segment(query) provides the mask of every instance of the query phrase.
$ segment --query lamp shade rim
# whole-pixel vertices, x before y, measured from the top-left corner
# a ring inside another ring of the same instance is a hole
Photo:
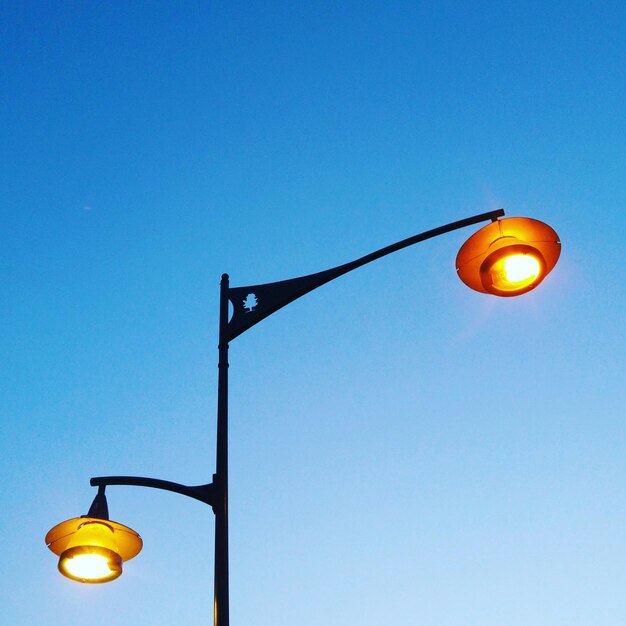
[[[72,538],[85,524],[94,523],[99,523],[109,527],[113,533],[114,538],[119,550],[119,554],[123,561],[131,559],[139,553],[143,546],[143,542],[139,534],[131,528],[117,522],[110,520],[95,518],[85,517],[71,518],[58,524],[48,531],[45,538],[45,541],[49,549],[54,553],[59,556],[65,551]]]

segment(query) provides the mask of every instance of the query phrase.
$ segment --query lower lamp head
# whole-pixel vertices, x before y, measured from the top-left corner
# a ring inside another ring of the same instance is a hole
[[[51,529],[46,536],[46,542],[50,550],[59,556],[58,568],[61,574],[73,580],[84,583],[101,583],[113,580],[122,574],[122,563],[136,556],[142,548],[143,543],[139,535],[132,529],[116,522],[97,518],[81,517],[67,520]]]

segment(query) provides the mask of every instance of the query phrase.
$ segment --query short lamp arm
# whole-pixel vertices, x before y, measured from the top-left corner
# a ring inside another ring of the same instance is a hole
[[[108,510],[104,493],[105,487],[111,485],[119,485],[149,487],[174,492],[200,501],[214,508],[216,497],[216,490],[213,483],[195,486],[188,486],[173,482],[164,480],[144,477],[126,476],[108,476],[106,477],[97,477],[91,478],[90,482],[91,486],[99,486],[98,493],[90,509],[89,516],[94,512],[107,513],[105,518],[102,514],[93,516],[108,520]]]

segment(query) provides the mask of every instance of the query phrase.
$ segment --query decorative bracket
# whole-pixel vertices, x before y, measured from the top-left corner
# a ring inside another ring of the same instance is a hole
[[[229,342],[249,328],[291,302],[331,280],[344,273],[340,267],[306,276],[277,282],[251,286],[231,288],[228,291],[228,297],[233,306],[233,314],[228,324],[227,333],[227,341]]]

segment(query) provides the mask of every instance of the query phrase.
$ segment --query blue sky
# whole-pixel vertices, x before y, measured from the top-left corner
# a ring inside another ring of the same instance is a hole
[[[540,288],[518,299],[498,299],[471,292],[455,276],[454,255],[473,227],[431,240],[340,278],[264,321],[231,344],[231,619],[233,624],[504,626],[616,626],[624,623],[626,476],[624,285],[626,52],[623,3],[445,2],[280,3],[218,2],[55,3],[11,2],[0,8],[1,245],[0,370],[2,535],[5,542],[1,598],[6,624],[196,625],[211,623],[213,514],[207,507],[173,494],[122,486],[107,490],[111,517],[140,531],[145,548],[113,583],[90,588],[63,579],[42,539],[51,525],[86,512],[93,497],[90,476],[131,473],[198,485],[214,472],[219,276],[228,271],[233,286],[270,282],[326,269],[418,232],[495,208],[545,221],[558,231],[564,246],[559,264]]]

